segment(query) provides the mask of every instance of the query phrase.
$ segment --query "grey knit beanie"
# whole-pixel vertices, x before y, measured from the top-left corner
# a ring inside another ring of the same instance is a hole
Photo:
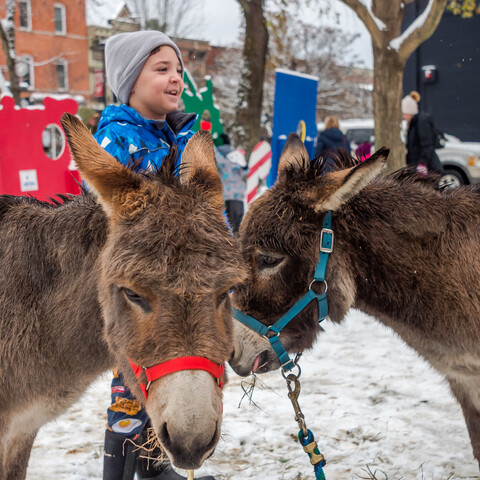
[[[108,39],[105,45],[105,66],[107,79],[111,88],[121,103],[128,103],[131,90],[152,50],[160,46],[168,45],[175,50],[182,67],[183,72],[184,66],[181,53],[178,47],[168,36],[163,33],[158,31],[149,30],[147,31],[140,31],[118,34],[113,36]]]

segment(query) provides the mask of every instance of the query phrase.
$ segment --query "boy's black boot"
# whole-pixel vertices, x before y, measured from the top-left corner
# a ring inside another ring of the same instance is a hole
[[[135,472],[137,456],[138,456],[138,447],[128,439],[121,435],[115,433],[106,429],[104,448],[104,457],[103,480],[133,480]]]

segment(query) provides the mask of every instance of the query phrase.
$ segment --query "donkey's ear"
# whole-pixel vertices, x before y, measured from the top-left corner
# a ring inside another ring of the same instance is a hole
[[[215,206],[222,209],[224,204],[221,181],[217,168],[213,141],[210,133],[206,131],[199,131],[193,135],[187,144],[182,155],[182,163],[179,174],[181,182],[185,184],[193,182],[206,185],[209,196]]]
[[[309,164],[309,155],[302,141],[296,133],[290,133],[280,156],[278,169],[279,171],[279,175],[286,170],[293,168],[297,170],[307,168]]]
[[[86,180],[88,186],[98,193],[102,205],[110,215],[121,206],[123,196],[133,189],[138,189],[141,183],[141,177],[131,170],[124,166],[99,145],[83,122],[71,114],[65,113],[62,117],[61,122],[64,129],[69,147],[82,178]]]
[[[336,171],[324,176],[331,181],[331,194],[315,205],[315,211],[336,210],[345,203],[352,197],[358,193],[374,179],[383,169],[389,154],[389,148],[382,147],[365,161],[352,168],[340,171]]]

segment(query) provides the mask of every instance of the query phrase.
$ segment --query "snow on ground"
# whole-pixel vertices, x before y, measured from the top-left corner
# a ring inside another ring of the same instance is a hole
[[[307,422],[328,462],[324,470],[327,480],[367,479],[388,480],[480,479],[477,463],[473,457],[461,410],[451,395],[445,382],[421,359],[390,331],[371,318],[352,310],[347,321],[342,327],[324,321],[325,332],[312,350],[302,357],[301,391],[299,402]],[[212,474],[219,480],[261,479],[282,480],[314,479],[313,468],[295,437],[298,430],[284,380],[280,372],[276,371],[259,377],[263,386],[256,386],[253,395],[254,405],[243,399],[242,379],[232,373],[229,384],[225,387],[223,435],[215,454],[195,475]],[[94,383],[82,399],[60,418],[42,428],[34,445],[26,480],[81,480],[102,478],[103,439],[109,395],[110,376],[106,374]]]

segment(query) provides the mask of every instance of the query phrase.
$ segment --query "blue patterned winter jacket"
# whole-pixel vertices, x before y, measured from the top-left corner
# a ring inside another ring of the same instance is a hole
[[[134,109],[126,105],[109,105],[103,111],[95,137],[98,143],[109,153],[123,164],[128,166],[135,162],[138,170],[147,170],[153,167],[159,167],[169,151],[171,145],[177,145],[178,149],[177,156],[177,164],[181,163],[180,159],[187,142],[194,133],[191,129],[196,120],[196,114],[187,114],[178,110],[168,114],[165,121],[158,121],[145,119]]]

